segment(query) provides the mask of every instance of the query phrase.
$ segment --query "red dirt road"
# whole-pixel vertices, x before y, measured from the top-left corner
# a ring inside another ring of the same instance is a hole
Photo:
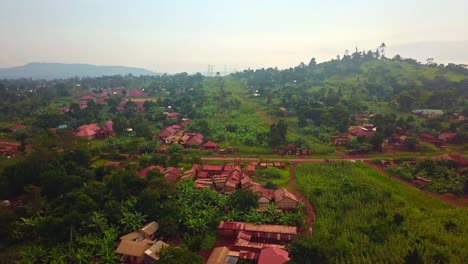
[[[322,159],[300,158],[287,159],[283,158],[262,159],[258,158],[233,158],[211,157],[203,157],[201,158],[203,162],[210,161],[240,162],[260,162],[260,160],[267,160],[271,162],[286,162],[293,163],[294,169],[298,164],[303,163],[315,162],[338,161],[342,160],[347,161],[360,161],[365,162],[372,168],[392,178],[393,179],[406,185],[417,189],[427,194],[442,200],[455,206],[460,207],[468,207],[468,197],[455,197],[439,194],[434,193],[429,191],[425,189],[420,189],[419,186],[414,183],[405,181],[395,176],[391,175],[385,171],[380,167],[376,165],[371,163],[372,158],[364,158],[353,156],[352,158],[345,155],[343,155],[343,158],[333,159]],[[291,177],[290,184],[291,188],[296,188],[294,185],[295,177],[295,173],[291,172]]]
[[[267,122],[271,125],[272,124],[276,123],[277,122],[270,117],[264,112],[259,108],[258,107],[258,106],[245,96],[243,95],[239,95],[244,101],[246,103],[250,106]]]

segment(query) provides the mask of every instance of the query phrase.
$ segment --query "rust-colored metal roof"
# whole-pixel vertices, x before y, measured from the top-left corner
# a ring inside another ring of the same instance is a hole
[[[225,260],[229,252],[229,249],[226,247],[216,247],[212,252],[206,263],[207,264],[224,264],[225,262]]]
[[[207,164],[203,166],[202,170],[205,171],[222,171],[223,169],[223,165],[213,165]]]
[[[149,223],[140,229],[140,231],[147,235],[151,235],[155,233],[159,228],[159,224],[156,222],[154,221]]]
[[[141,257],[144,256],[144,252],[152,245],[150,244],[149,244],[147,240],[141,241],[122,240],[117,248],[115,252],[122,255],[129,256]]]
[[[288,251],[285,250],[281,248],[276,248],[272,247],[270,248],[263,248],[260,253],[258,260],[258,264],[283,264],[290,260]]]
[[[282,188],[274,191],[274,196],[275,202],[277,202],[287,198],[291,199],[297,202],[298,202],[298,200],[295,195],[290,192],[284,188]]]
[[[218,229],[228,229],[242,231],[259,232],[272,233],[285,234],[289,234],[296,235],[297,233],[297,227],[293,226],[273,225],[257,225],[249,223],[239,222],[235,222],[221,221],[219,225],[218,224]]]

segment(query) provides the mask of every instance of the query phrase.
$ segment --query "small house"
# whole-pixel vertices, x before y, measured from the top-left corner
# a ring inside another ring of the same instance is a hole
[[[204,171],[208,173],[210,177],[211,176],[218,175],[222,173],[223,169],[223,165],[213,165],[207,164],[202,167],[202,171]]]
[[[282,210],[290,210],[294,209],[299,202],[295,195],[283,188],[279,189],[274,191],[274,198],[276,207]]]
[[[216,150],[217,146],[217,144],[211,141],[210,141],[206,142],[206,143],[202,145],[202,148],[206,150],[214,150],[212,151]]]
[[[160,240],[159,240],[145,251],[144,254],[144,264],[152,264],[159,260],[158,252],[164,247],[168,247],[170,245]]]
[[[115,252],[121,256],[121,261],[131,264],[140,264],[144,263],[145,251],[151,247],[155,242],[148,240],[137,241],[127,240],[122,240],[117,248]]]
[[[217,247],[213,249],[213,251],[210,256],[206,262],[206,264],[226,264],[224,263],[235,264],[237,261],[237,257],[239,257],[228,253],[232,252],[226,247]]]
[[[92,124],[84,125],[78,127],[74,135],[78,137],[81,137],[89,139],[93,139],[96,137],[97,133],[100,129],[100,128],[97,123],[90,123]]]
[[[444,142],[453,142],[458,135],[457,133],[447,132],[443,132],[445,133],[441,133],[438,137],[438,139],[443,141]]]
[[[113,123],[112,121],[108,121],[96,132],[96,136],[101,139],[105,139],[109,137],[113,137],[117,135],[113,129]]]

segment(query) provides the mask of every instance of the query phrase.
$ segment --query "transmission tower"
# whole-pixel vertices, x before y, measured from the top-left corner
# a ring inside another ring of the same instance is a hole
[[[207,74],[210,78],[211,77],[213,76],[214,66],[215,65],[212,65],[208,64],[208,70]]]

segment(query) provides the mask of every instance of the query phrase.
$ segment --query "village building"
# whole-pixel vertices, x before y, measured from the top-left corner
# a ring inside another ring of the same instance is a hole
[[[163,142],[161,143],[166,143],[166,139],[171,136],[175,134],[178,130],[171,126],[170,126],[161,130],[161,131],[158,136],[158,141]]]
[[[129,90],[131,91],[127,92],[127,96],[132,97],[142,97],[147,96],[147,93],[143,90],[137,89],[133,89],[135,90]]]
[[[145,251],[151,247],[155,242],[148,240],[140,241],[126,240],[122,240],[117,248],[115,252],[121,256],[120,261],[125,263],[134,264],[140,264],[144,263]]]
[[[295,239],[297,235],[297,227],[292,226],[270,225],[257,225],[249,223],[237,222],[231,222],[221,221],[218,227],[218,232],[221,237],[235,239],[233,249],[239,252],[239,259],[250,260],[255,261],[259,259],[262,250],[266,248],[274,248],[285,249],[284,244]]]
[[[96,102],[96,98],[94,94],[92,93],[90,93],[86,95],[81,97],[79,101],[79,105],[81,109],[87,108],[88,104],[88,102]]]
[[[231,251],[227,247],[223,246],[224,247],[216,247],[212,252],[206,263],[207,264],[236,264],[239,257],[239,252]]]
[[[295,208],[299,202],[295,195],[283,188],[279,189],[274,191],[274,198],[275,204],[278,209],[285,210],[291,210]]]
[[[283,249],[279,248],[263,248],[260,253],[258,260],[258,264],[283,264],[289,261],[290,260],[289,256],[289,252]]]
[[[169,167],[164,171],[164,175],[166,179],[167,180],[174,183],[178,181],[180,176],[180,170],[174,167]]]
[[[0,141],[0,153],[5,155],[8,156],[13,156],[19,153],[19,148],[21,144],[16,142],[4,141]]]
[[[343,146],[348,144],[350,140],[353,136],[350,134],[344,133],[346,134],[335,135],[331,136],[331,142],[336,146]]]
[[[97,123],[90,123],[92,124],[84,125],[78,127],[74,135],[78,137],[81,137],[89,139],[93,139],[96,137],[97,133],[100,129],[100,128]]]
[[[157,254],[162,247],[169,245],[162,241],[155,241],[155,235],[159,228],[159,224],[157,222],[153,221],[144,226],[137,231],[136,232],[132,232],[121,237],[120,238],[120,242],[115,252],[121,256],[120,261],[126,263],[133,264],[152,263],[154,262],[145,262],[154,259],[158,259]]]
[[[144,264],[152,264],[159,260],[159,258],[158,254],[162,248],[167,247],[170,245],[161,240],[159,240],[145,251],[144,254]]]
[[[207,172],[209,176],[213,176],[219,174],[221,174],[223,171],[223,165],[215,165],[205,164],[207,165],[203,165],[202,170],[203,171]]]
[[[187,139],[183,142],[186,147],[199,147],[203,142],[204,137],[202,134],[196,133],[186,133],[185,135],[189,138]]]
[[[96,137],[100,139],[105,139],[110,137],[114,137],[118,134],[113,130],[113,122],[111,121],[107,121],[96,133]]]
[[[75,136],[90,139],[98,138],[102,139],[106,139],[106,138],[115,136],[117,135],[113,129],[113,123],[112,121],[108,121],[103,125],[102,129],[97,123],[86,124],[88,125],[83,125],[77,128],[75,133],[74,134]]]
[[[295,239],[298,233],[297,231],[297,227],[293,226],[273,225],[258,225],[250,223],[239,222],[225,221],[221,221],[218,227],[218,232],[221,237],[230,238],[236,238],[241,231],[245,234],[252,234],[253,237],[257,239],[262,239],[275,241],[290,242]]]
[[[197,176],[198,171],[196,169],[192,168],[193,169],[190,169],[184,172],[180,178],[181,180],[190,179],[195,180]]]
[[[443,115],[444,114],[443,110],[439,109],[415,109],[417,110],[413,110],[412,113],[419,116],[427,119],[431,119],[439,117]]]
[[[443,132],[445,133],[441,133],[438,137],[438,139],[448,143],[453,142],[458,135],[457,133],[449,132]]]
[[[145,111],[144,104],[145,100],[140,100],[132,99],[134,100],[129,99],[129,100],[122,99],[122,100],[116,108],[119,112],[124,112],[126,108],[127,103],[131,102],[135,104],[136,106],[134,110],[137,112],[143,112]]]
[[[217,144],[211,141],[210,141],[206,142],[206,143],[202,145],[202,149],[209,150],[213,150],[213,151],[217,149]]]
[[[429,134],[425,133],[421,133],[420,132],[419,137],[421,141],[433,144],[439,147],[441,147],[442,146],[444,142],[441,140]]]
[[[351,126],[348,128],[348,132],[353,136],[359,137],[358,136],[370,137],[374,135],[377,130],[377,128],[372,124],[362,124],[364,125]]]

